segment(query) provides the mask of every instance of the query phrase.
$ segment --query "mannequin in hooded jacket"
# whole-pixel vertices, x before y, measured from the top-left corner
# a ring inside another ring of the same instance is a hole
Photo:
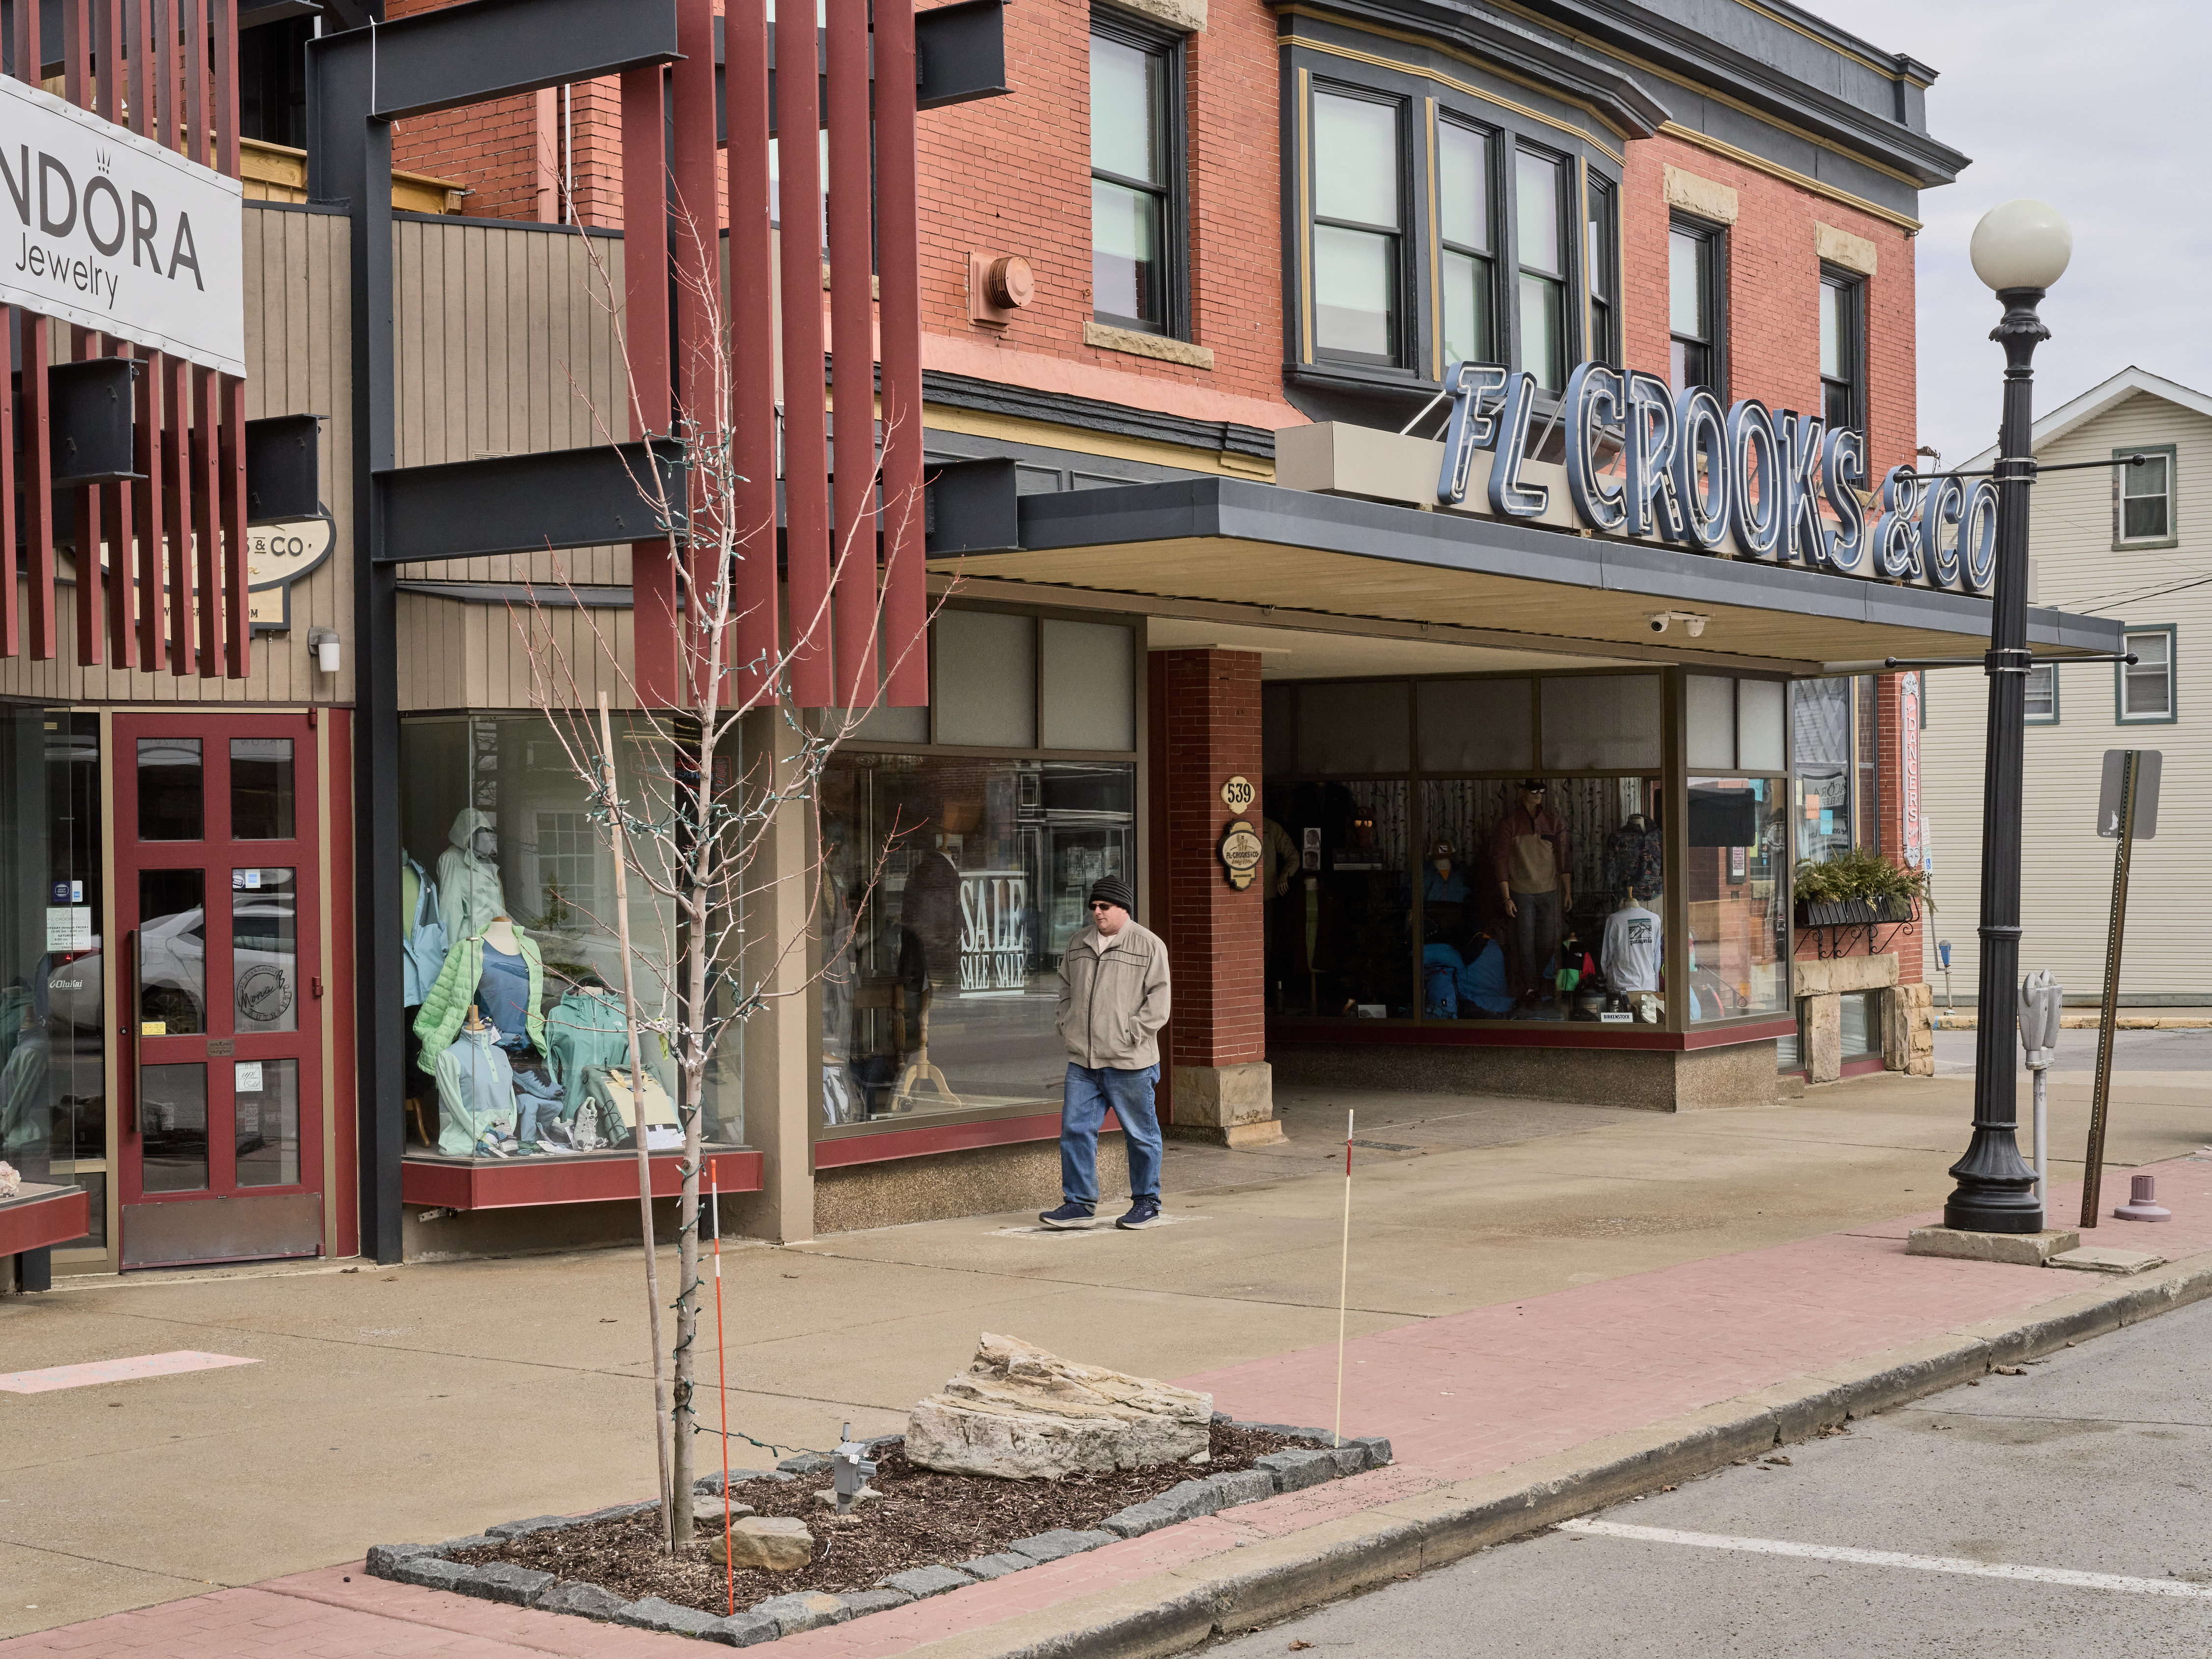
[[[449,832],[450,846],[441,854],[436,873],[440,915],[448,945],[483,933],[497,918],[510,914],[503,895],[497,862],[497,839],[493,815],[469,806],[458,812]]]

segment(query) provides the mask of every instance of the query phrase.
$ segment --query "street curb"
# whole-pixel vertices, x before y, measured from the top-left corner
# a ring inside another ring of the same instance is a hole
[[[1192,1648],[1217,1633],[1240,1632],[1339,1597],[1431,1569],[1665,1485],[1671,1485],[1986,1375],[1995,1364],[2018,1363],[2212,1297],[2212,1251],[2128,1280],[2058,1297],[2023,1314],[1986,1320],[1477,1479],[1451,1482],[1285,1536],[1255,1541],[1142,1580],[908,1650],[902,1659],[1154,1659]]]
[[[2212,1030],[2212,1018],[2122,1015],[2116,1019],[2116,1029],[2125,1030]],[[1978,1013],[1936,1011],[1931,1018],[1934,1030],[1978,1030]],[[2101,1026],[2101,1018],[2094,1015],[2063,1015],[2061,1021],[2062,1030],[2096,1030]]]

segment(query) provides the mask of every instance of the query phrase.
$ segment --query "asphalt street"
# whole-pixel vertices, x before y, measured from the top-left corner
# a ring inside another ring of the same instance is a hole
[[[2212,1028],[2118,1031],[2114,1056],[2114,1073],[2194,1071],[2212,1073]],[[2094,1073],[2099,1035],[2094,1029],[2069,1029],[2062,1031],[2053,1066],[2054,1073],[2087,1075]],[[1938,1030],[1934,1036],[1937,1076],[1972,1076],[1977,1032]],[[2008,1036],[2016,1058],[2020,1054],[2016,1025]],[[2084,1011],[2069,1008],[2069,1014]]]
[[[1751,1464],[1737,1466],[1265,1630],[1217,1641],[1208,1659],[1269,1659],[1289,1651],[1425,1659],[1511,1654],[1641,1659],[1790,1656],[1827,1659],[2109,1659],[2109,1656],[2201,1656],[2212,1650],[2212,1400],[2202,1357],[2212,1337],[2211,1302],[2066,1350],[2012,1376],[1995,1375]]]

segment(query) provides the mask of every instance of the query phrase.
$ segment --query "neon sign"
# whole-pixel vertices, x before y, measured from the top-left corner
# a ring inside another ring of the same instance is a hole
[[[1660,376],[1585,362],[1571,373],[1562,401],[1568,505],[1583,525],[1599,533],[1662,541],[1693,551],[1986,595],[1995,586],[1996,493],[1993,483],[1893,466],[1882,477],[1870,510],[1863,495],[1869,478],[1864,434],[1747,398],[1724,407],[1714,392],[1702,386],[1675,393]],[[1455,362],[1443,380],[1452,405],[1437,492],[1440,504],[1462,507],[1475,488],[1476,455],[1488,452],[1488,511],[1502,518],[1535,520],[1551,510],[1551,487],[1524,477],[1536,388],[1534,374],[1488,364]]]

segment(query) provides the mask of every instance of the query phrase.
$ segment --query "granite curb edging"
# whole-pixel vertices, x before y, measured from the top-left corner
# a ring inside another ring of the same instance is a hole
[[[1381,1436],[1358,1437],[1337,1444],[1329,1431],[1238,1421],[1217,1412],[1213,1420],[1228,1427],[1262,1431],[1311,1443],[1266,1454],[1249,1469],[1193,1479],[1106,1517],[1093,1529],[1056,1528],[1012,1542],[1001,1552],[962,1563],[921,1566],[887,1576],[869,1589],[847,1592],[796,1591],[773,1596],[729,1616],[716,1616],[651,1596],[630,1602],[601,1587],[504,1561],[471,1565],[447,1559],[460,1551],[658,1510],[658,1500],[620,1504],[572,1516],[541,1516],[495,1524],[482,1532],[429,1545],[408,1543],[374,1546],[366,1553],[363,1570],[373,1577],[512,1605],[738,1646],[752,1645],[877,1613],[1146,1534],[1168,1526],[1390,1464],[1390,1443]],[[762,1479],[788,1481],[829,1468],[819,1454],[802,1453],[785,1459],[773,1470],[728,1470],[727,1484]],[[694,1493],[717,1497],[724,1492],[725,1472],[717,1471],[694,1482]],[[890,1435],[864,1443],[871,1449],[902,1444],[904,1437]]]
[[[2018,1364],[2212,1297],[2212,1251],[2118,1285],[2101,1285],[1829,1368],[1485,1476],[1451,1481],[1299,1531],[1254,1541],[1135,1582],[908,1649],[901,1659],[1163,1659],[1224,1633],[1244,1632],[1349,1594],[1437,1567],[1667,1485],[1680,1482],[1986,1375],[1997,1364]]]

